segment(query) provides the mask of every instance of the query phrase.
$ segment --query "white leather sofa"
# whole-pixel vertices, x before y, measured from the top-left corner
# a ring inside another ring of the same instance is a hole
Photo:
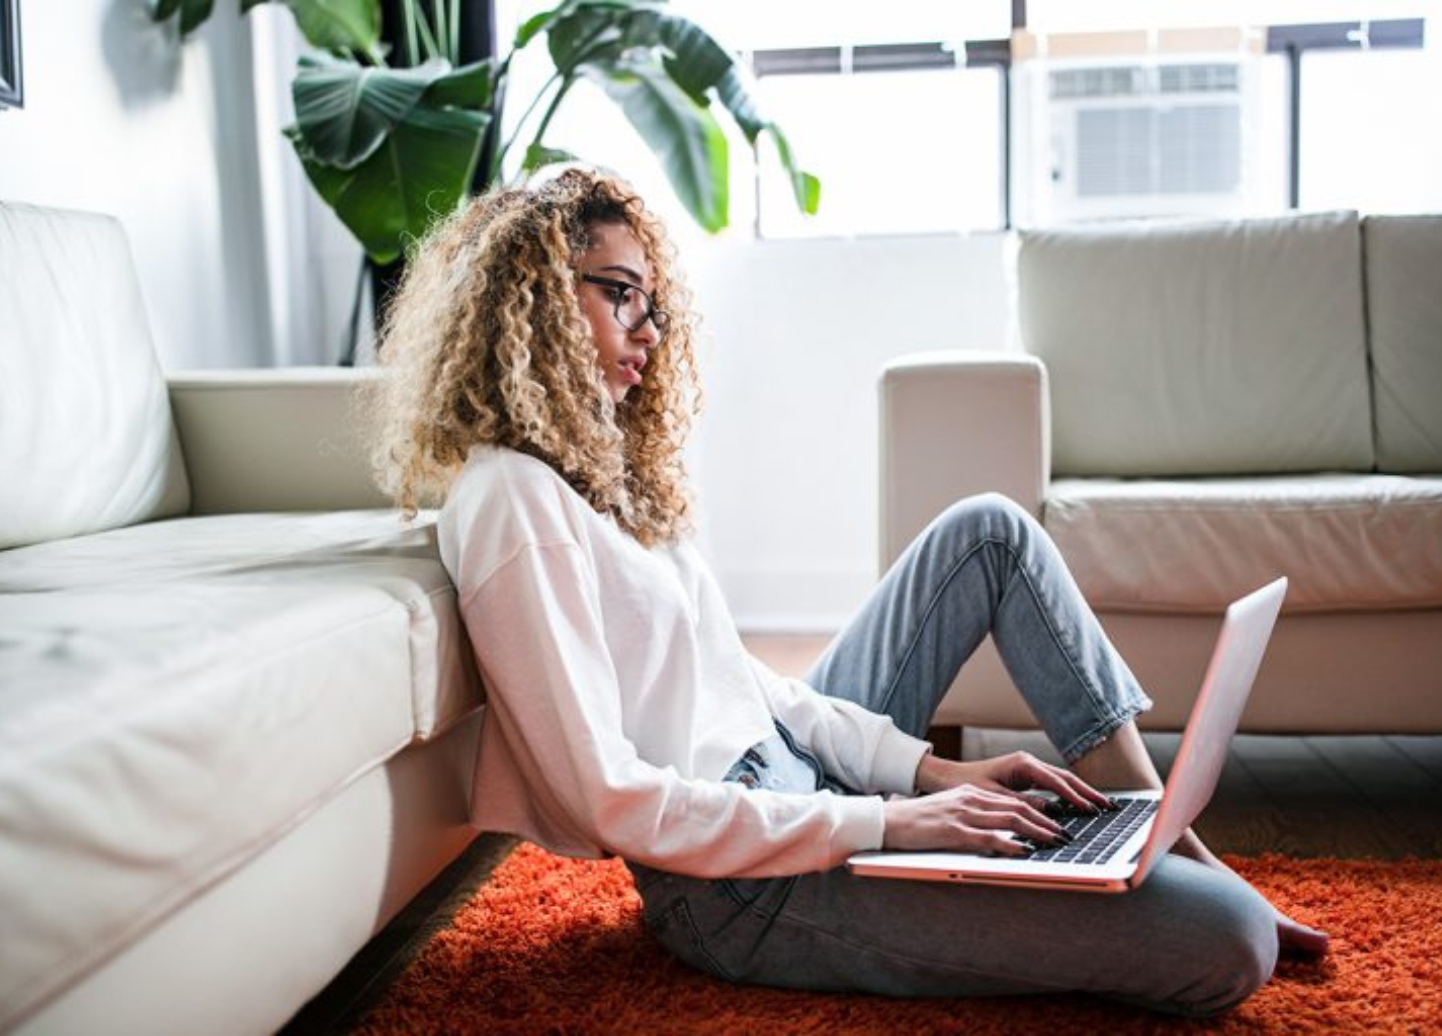
[[[888,365],[880,380],[880,558],[884,568],[932,517],[956,498],[985,491],[1004,492],[1039,517],[1060,546],[1083,592],[1157,704],[1142,726],[1179,730],[1191,706],[1226,602],[1282,573],[1290,577],[1290,594],[1242,724],[1247,732],[1442,733],[1442,216],[1366,218],[1339,212],[1237,222],[1116,224],[1018,234],[1014,256],[1016,341],[1007,351],[918,354]],[[947,694],[938,722],[960,725],[1034,727],[989,640]]]
[[[0,1030],[22,1033],[268,1033],[281,1025],[474,837],[466,819],[482,697],[430,523],[403,524],[372,487],[349,418],[359,372],[305,370],[161,376],[124,233],[112,218],[0,202]]]

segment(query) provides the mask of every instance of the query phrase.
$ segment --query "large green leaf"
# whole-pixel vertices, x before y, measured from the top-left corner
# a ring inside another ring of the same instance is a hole
[[[296,126],[286,130],[313,185],[376,262],[385,264],[399,257],[409,240],[419,239],[435,219],[452,211],[467,191],[474,172],[483,135],[490,120],[489,113],[454,108],[436,109],[417,105],[364,162],[347,170],[320,161]]]
[[[668,74],[699,103],[708,103],[707,93],[735,66],[735,58],[698,25],[684,18],[647,11],[629,18],[624,32],[628,46],[662,46],[667,52],[664,62]]]
[[[548,165],[579,161],[578,156],[568,151],[546,147],[533,143],[528,148],[522,164],[522,171],[528,175]]]
[[[488,109],[492,104],[496,66],[494,59],[485,59],[458,68],[433,80],[424,96],[425,103],[431,106],[451,105],[474,109]]]
[[[326,50],[345,50],[373,57],[379,53],[381,13],[379,0],[282,0],[292,12],[303,35],[313,46]]]
[[[548,44],[554,64],[564,73],[578,69],[583,64],[609,65],[638,48],[662,48],[667,74],[700,104],[708,103],[707,91],[718,82],[734,64],[734,58],[697,24],[642,0],[577,0],[570,11],[558,8],[548,30]]]
[[[524,48],[539,34],[548,30],[553,22],[570,14],[584,0],[564,0],[564,2],[555,7],[532,16],[519,27],[512,43],[513,48],[517,50]],[[622,0],[621,6],[630,6]]]
[[[440,60],[412,69],[375,68],[323,57],[303,57],[292,85],[298,128],[314,156],[325,164],[351,169],[367,159],[385,141],[387,134],[408,116],[433,84],[450,76],[450,67]]]
[[[623,27],[626,19],[634,14],[636,8],[631,2],[602,5],[589,0],[580,1],[557,9],[557,17],[546,27],[548,51],[557,70],[565,75],[575,71],[587,60],[597,63],[609,64],[619,59],[623,48]]]
[[[680,200],[701,226],[714,233],[728,224],[728,156],[726,136],[710,111],[699,105],[666,74],[658,63],[637,60],[621,62],[599,74],[592,72],[658,158]]]
[[[789,178],[798,208],[813,215],[819,203],[820,184],[816,177],[797,166],[791,147],[778,126],[763,116],[754,103],[736,59],[697,24],[642,0],[576,0],[571,10],[556,9],[548,27],[548,46],[557,68],[566,73],[594,71],[607,78],[623,68],[635,69],[648,60],[698,105],[707,106],[714,95],[754,147],[761,132],[772,134],[778,157]],[[727,172],[723,166],[718,190],[725,193]],[[670,142],[662,145],[684,150],[684,144]],[[653,149],[661,153],[655,141],[647,138]],[[680,193],[679,180],[671,176]]]
[[[797,206],[803,212],[809,215],[814,215],[819,207],[821,183],[814,175],[799,168],[796,164],[788,141],[779,126],[773,122],[767,122],[764,128],[771,136],[776,146],[779,160],[787,172]]]

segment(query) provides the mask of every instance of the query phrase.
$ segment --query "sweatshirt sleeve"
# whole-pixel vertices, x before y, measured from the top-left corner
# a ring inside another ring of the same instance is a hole
[[[573,542],[524,546],[465,595],[461,609],[488,691],[488,723],[497,723],[533,794],[532,808],[544,814],[548,825],[578,832],[603,850],[655,868],[702,877],[774,876],[827,869],[840,864],[853,852],[882,846],[884,802],[878,797],[825,794],[793,795],[748,789],[739,784],[683,778],[674,768],[647,764],[624,734],[620,691],[605,639],[595,574],[583,549]]]
[[[871,711],[851,701],[822,694],[800,680],[781,677],[753,656],[750,663],[762,684],[774,715],[818,757],[826,771],[849,787],[867,793],[912,795],[915,791],[915,776],[922,758],[932,750],[931,744],[902,732],[889,717]]]

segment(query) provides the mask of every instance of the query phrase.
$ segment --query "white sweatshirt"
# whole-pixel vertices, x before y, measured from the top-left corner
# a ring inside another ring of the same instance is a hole
[[[713,577],[690,544],[648,550],[595,510],[545,463],[514,451],[477,446],[450,492],[438,522],[441,557],[459,591],[461,611],[488,694],[472,802],[472,822],[484,830],[513,832],[560,853],[579,856],[612,854],[667,871],[706,877],[783,875],[831,868],[855,851],[881,847],[883,793],[912,793],[917,765],[930,746],[897,730],[891,720],[773,673],[746,652]],[[819,758],[828,773],[866,795],[774,793],[720,780],[748,747],[775,734],[773,715]]]

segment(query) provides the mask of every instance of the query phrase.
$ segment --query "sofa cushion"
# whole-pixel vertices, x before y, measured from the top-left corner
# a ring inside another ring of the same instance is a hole
[[[264,848],[351,781],[384,761],[412,739],[407,608],[381,589],[343,584],[239,585],[220,579],[0,596],[0,912],[6,931],[0,943],[0,1018],[79,975]]]
[[[476,709],[483,697],[456,604],[455,590],[439,559],[432,513],[404,526],[394,511],[354,511],[350,512],[222,515],[170,520],[0,553],[0,593],[59,593],[106,588],[152,588],[156,594],[194,580],[248,588],[358,587],[380,591],[402,606],[407,616],[408,695],[416,737],[427,740]],[[7,653],[0,643],[0,674],[7,671]]]
[[[1373,459],[1363,314],[1360,239],[1356,213],[1345,212],[1236,222],[1112,224],[1104,227],[1021,232],[1017,258],[1019,321],[1024,347],[1046,362],[1051,389],[1054,470],[1061,475],[1207,475],[1372,469]]]
[[[189,500],[185,472],[125,235],[117,221],[109,217],[0,202],[0,447],[0,486],[4,486],[4,506],[0,508],[0,549],[102,530],[186,511]]]
[[[480,692],[429,520],[403,528],[393,512],[179,518],[0,553],[0,912],[7,930],[0,947],[0,1020],[75,977],[271,844],[345,787],[417,738],[447,727],[475,710]]]
[[[1160,481],[1068,478],[1052,483],[1045,505],[1044,522],[1068,561],[1083,592],[1094,607],[1115,611],[1220,612],[1231,600],[1282,574],[1290,578],[1287,611],[1335,611],[1442,607],[1442,478],[1334,474],[1330,475]]]
[[[1378,469],[1395,472],[1442,472],[1442,215],[1370,217],[1363,222],[1369,335]]]

